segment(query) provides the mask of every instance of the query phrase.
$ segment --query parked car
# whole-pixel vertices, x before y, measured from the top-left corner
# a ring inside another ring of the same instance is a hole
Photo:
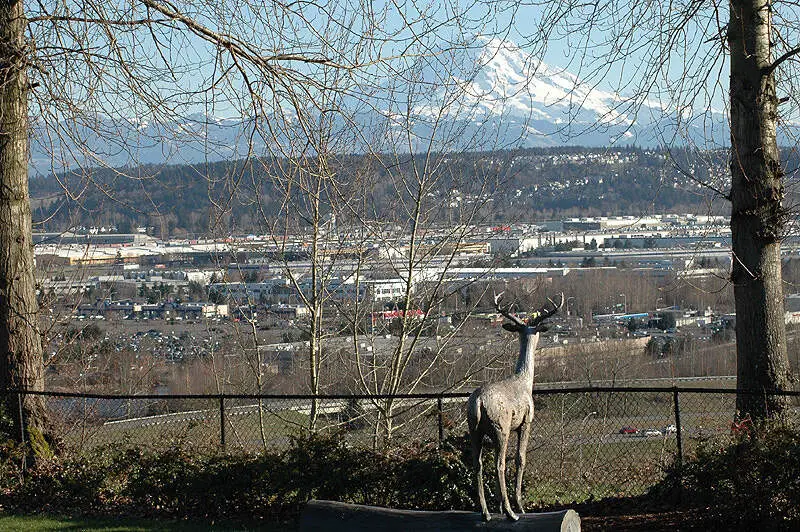
[[[638,431],[635,427],[629,426],[624,426],[619,430],[619,434],[636,434]]]
[[[668,425],[663,428],[663,433],[666,434],[672,434],[677,433],[677,427],[673,424],[669,425]]]
[[[656,429],[645,429],[643,432],[643,436],[646,437],[657,437],[662,436],[662,432]]]

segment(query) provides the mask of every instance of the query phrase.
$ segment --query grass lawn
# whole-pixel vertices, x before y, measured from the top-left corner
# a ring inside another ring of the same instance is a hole
[[[290,531],[296,527],[292,524],[258,523],[217,523],[206,521],[164,521],[125,518],[76,518],[48,516],[6,516],[0,515],[0,532],[33,531],[62,531],[133,532],[148,531],[181,532],[211,530],[216,531],[265,531],[269,532]]]
[[[187,420],[177,417],[171,421],[162,421],[156,424],[130,422],[116,423],[104,425],[76,424],[70,427],[65,427],[63,436],[68,445],[75,450],[85,450],[103,445],[123,445],[129,447],[168,447],[177,442],[195,442],[196,448],[217,449],[220,435],[219,418],[216,409],[217,405],[197,404],[195,410],[205,410],[208,414],[208,418]],[[235,407],[229,407],[226,426],[227,444],[231,450],[238,449],[250,451],[268,448],[288,448],[289,436],[295,434],[308,425],[307,415],[290,410],[264,410],[264,441],[261,434],[261,420],[254,406],[247,410],[239,410]],[[154,423],[158,418],[153,418],[149,421]]]

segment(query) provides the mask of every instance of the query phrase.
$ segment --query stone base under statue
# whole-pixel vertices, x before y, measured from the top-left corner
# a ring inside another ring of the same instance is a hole
[[[554,512],[520,514],[518,522],[509,520],[502,514],[493,514],[490,522],[484,522],[480,512],[454,511],[424,511],[402,510],[352,504],[321,500],[312,500],[306,506],[301,516],[300,532],[308,532],[322,530],[327,532],[364,531],[393,532],[477,530],[558,532],[580,532],[580,516],[573,510]]]

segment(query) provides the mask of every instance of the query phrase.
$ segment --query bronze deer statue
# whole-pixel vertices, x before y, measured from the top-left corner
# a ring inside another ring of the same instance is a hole
[[[511,431],[517,431],[518,445],[516,460],[517,469],[515,497],[518,510],[524,512],[522,496],[522,482],[526,461],[526,453],[534,412],[532,393],[534,378],[534,357],[540,333],[546,330],[545,321],[561,309],[564,303],[563,292],[558,304],[548,297],[549,303],[537,312],[532,313],[525,322],[510,312],[510,306],[503,309],[500,305],[502,292],[494,297],[495,309],[510,322],[503,323],[503,329],[518,333],[520,341],[520,349],[514,374],[508,378],[482,386],[474,391],[468,399],[468,424],[473,456],[473,464],[478,497],[484,520],[488,522],[491,518],[484,495],[482,455],[484,437],[488,436],[496,450],[496,472],[499,485],[501,508],[510,520],[517,520],[518,516],[510,506],[505,479],[506,453]]]

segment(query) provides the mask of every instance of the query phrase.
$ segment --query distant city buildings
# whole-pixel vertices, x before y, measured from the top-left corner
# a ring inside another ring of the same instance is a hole
[[[464,237],[455,239],[450,228],[431,229],[426,241],[416,243],[416,253],[434,256],[454,256],[459,257],[503,254],[514,257],[558,246],[560,250],[634,249],[664,249],[700,247],[727,248],[730,243],[730,228],[726,217],[670,214],[641,217],[624,216],[612,217],[572,218],[539,223],[466,228],[459,232]],[[275,260],[300,260],[308,256],[307,237],[299,233],[278,249],[271,237],[254,235],[221,239],[160,241],[144,234],[98,234],[49,233],[33,235],[37,260],[50,265],[96,265],[156,263],[174,257],[187,261],[231,258],[245,253],[247,261],[227,261],[224,266],[230,281],[245,280],[268,274]],[[387,236],[388,228],[375,226],[375,238],[363,237],[359,246],[343,246],[340,240],[332,241],[328,251],[324,239],[319,245],[323,256],[339,259],[373,256],[378,259],[390,260],[409,256],[410,237],[397,228],[395,236]]]
[[[273,316],[292,320],[304,315],[303,305],[313,294],[328,303],[366,301],[383,306],[371,312],[396,310],[410,288],[411,295],[423,287],[436,286],[445,291],[480,282],[502,282],[551,279],[618,267],[636,268],[655,277],[698,278],[723,275],[730,266],[730,229],[725,216],[665,215],[574,218],[531,224],[506,224],[458,229],[457,234],[467,235],[457,241],[448,240],[454,233],[453,228],[431,228],[417,244],[413,272],[407,272],[411,241],[400,229],[376,224],[371,235],[360,235],[359,245],[343,245],[340,237],[330,252],[317,254],[316,274],[305,234],[288,236],[279,250],[272,238],[252,234],[222,239],[160,241],[143,234],[116,234],[102,231],[35,235],[35,250],[41,276],[38,292],[56,296],[94,293],[112,286],[129,294],[135,293],[146,302],[102,297],[78,308],[78,315],[129,317],[164,317],[179,318],[237,316],[247,317],[253,304],[274,308]],[[800,305],[787,300],[787,320],[800,322]],[[798,244],[791,237],[785,241],[787,254]],[[189,299],[173,296],[179,290],[194,292]],[[329,226],[330,231],[345,230],[340,223]],[[325,250],[325,240],[317,244]]]

